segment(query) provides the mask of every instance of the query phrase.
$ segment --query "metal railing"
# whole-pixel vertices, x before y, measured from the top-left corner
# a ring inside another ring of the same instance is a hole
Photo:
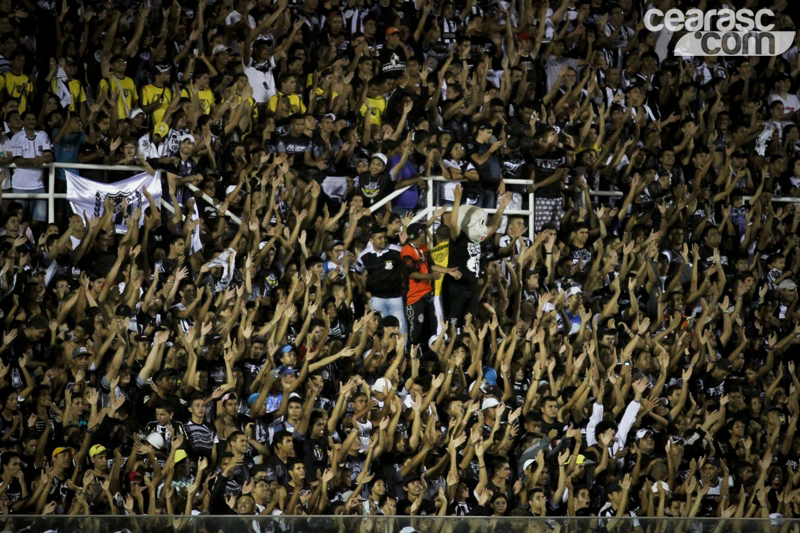
[[[800,525],[800,520],[783,517],[779,514],[764,519],[759,511],[759,518],[696,518],[611,516],[575,517],[553,516],[540,517],[526,516],[441,516],[327,515],[277,515],[235,514],[231,508],[227,515],[164,515],[126,514],[125,509],[117,509],[118,515],[54,515],[38,516],[17,514],[0,516],[0,528],[5,525],[4,531],[164,531],[171,529],[184,533],[199,533],[204,531],[296,533],[500,533],[588,533],[596,531],[669,533],[710,532],[761,533],[794,532]],[[343,507],[343,503],[331,503],[332,508]]]
[[[67,193],[55,193],[56,169],[73,170],[88,170],[121,171],[141,172],[145,171],[145,167],[126,165],[101,165],[78,163],[53,162],[41,166],[48,170],[48,182],[47,193],[4,193],[2,198],[13,200],[19,199],[28,200],[47,200],[48,223],[55,222],[55,199],[67,199]],[[160,205],[174,214],[174,207],[161,197]],[[241,224],[241,219],[228,210],[225,215],[237,224]],[[200,196],[213,205],[215,200],[202,192]],[[195,193],[201,192],[198,188],[191,184],[183,185]],[[1,168],[14,169],[15,165]],[[163,171],[157,170],[156,175]]]
[[[442,176],[430,176],[422,179],[427,182],[426,197],[426,207],[416,211],[411,220],[412,223],[417,222],[430,216],[436,208],[444,206],[436,204],[435,191],[435,184],[465,182],[468,180],[453,180],[447,179]],[[528,224],[529,234],[529,238],[533,239],[534,235],[534,193],[528,191],[528,209],[506,209],[503,215],[514,215],[527,216],[529,220]],[[380,208],[401,195],[414,185],[410,185],[394,191],[374,204],[370,208],[373,212]],[[517,179],[504,179],[505,185],[534,185],[533,180]],[[484,212],[495,213],[497,208],[484,208]],[[452,210],[452,207],[448,206],[448,211]]]

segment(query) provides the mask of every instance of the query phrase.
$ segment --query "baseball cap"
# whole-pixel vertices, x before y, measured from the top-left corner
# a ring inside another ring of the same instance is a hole
[[[643,438],[648,434],[653,435],[653,431],[651,429],[647,428],[642,428],[644,429],[639,429],[636,434],[636,439],[637,441]]]
[[[588,459],[582,454],[575,455],[575,464],[580,465],[590,465],[595,464],[595,461]],[[566,460],[564,464],[567,465],[571,463],[573,458],[571,457]]]
[[[154,377],[154,381],[158,381],[165,378],[172,377],[177,377],[178,373],[176,369],[172,368],[167,368],[159,371]]]
[[[132,316],[132,311],[131,307],[126,304],[121,304],[116,307],[115,315],[121,317],[128,317],[128,318]]]
[[[172,68],[170,64],[166,63],[162,63],[155,66],[156,70],[160,73],[170,72]]]
[[[568,298],[575,295],[580,294],[582,291],[581,287],[576,285],[571,286],[566,292],[566,297]]]
[[[382,161],[384,165],[386,165],[388,160],[386,155],[385,155],[381,153],[375,153],[371,156],[371,160],[376,158]]]
[[[145,112],[140,108],[135,108],[131,111],[129,119],[130,117],[131,119],[135,118],[135,117],[140,115],[144,116]]]
[[[380,233],[384,233],[386,232],[386,228],[376,223],[371,226],[370,232],[370,236],[376,234]]]
[[[619,482],[613,482],[608,488],[607,493],[610,494],[614,492],[618,492],[623,491]]]
[[[488,129],[492,130],[494,128],[493,127],[490,121],[486,120],[482,120],[477,123],[476,131],[479,131],[484,129]]]
[[[484,410],[490,408],[495,407],[499,405],[499,401],[495,398],[491,397],[484,399],[481,405],[481,410]]]
[[[280,376],[295,375],[297,374],[297,370],[293,367],[288,365],[282,365],[278,368],[279,374]]]
[[[175,465],[176,464],[181,461],[187,457],[187,453],[185,450],[179,449],[175,452],[174,461]]]
[[[392,384],[388,379],[384,378],[380,378],[372,385],[371,390],[372,392],[387,393],[392,390]]]
[[[336,120],[336,115],[332,113],[327,113],[321,117],[321,120],[325,120],[323,119],[329,118],[333,121],[335,122]]]
[[[146,441],[150,444],[157,449],[161,449],[164,445],[164,439],[160,433],[154,432],[146,436]]]
[[[426,230],[426,225],[419,223],[414,223],[409,225],[407,229],[407,233],[409,240],[414,240],[418,238],[423,235]]]
[[[386,32],[386,34],[387,36],[395,34],[400,32],[399,28],[395,27],[389,27]]]
[[[51,455],[53,458],[60,454],[60,453],[67,452],[71,454],[75,452],[73,449],[69,447],[58,447],[53,450],[53,451]]]
[[[731,361],[724,357],[717,360],[716,365],[719,368],[728,372],[732,372],[733,368]]]
[[[482,370],[483,372],[483,379],[491,386],[496,385],[497,381],[497,373],[493,368],[488,366],[484,366]]]
[[[90,352],[87,347],[83,346],[79,346],[74,349],[72,353],[72,357],[74,358],[81,357],[85,356],[88,357],[90,356]]]
[[[192,143],[196,143],[193,135],[189,133],[184,133],[184,134],[180,136],[179,142],[183,142],[187,140],[191,141]]]
[[[153,131],[155,135],[156,134],[160,135],[164,137],[169,133],[170,129],[168,124],[164,122],[158,122],[154,127]]]
[[[287,344],[281,347],[281,353],[288,353],[294,350],[295,350],[294,346],[290,344]]]
[[[678,445],[676,444],[685,445],[686,442],[685,439],[677,435],[673,435],[670,437],[670,441],[672,445]]]
[[[790,279],[785,279],[777,285],[777,288],[780,289],[793,290],[793,289],[797,288],[797,284],[795,282]]]
[[[97,455],[107,452],[107,448],[100,444],[96,444],[90,448],[89,454],[90,458],[94,458]]]
[[[212,57],[216,55],[225,51],[226,51],[230,52],[231,48],[228,46],[221,44],[219,44],[214,47],[212,51]]]
[[[137,482],[141,483],[143,481],[143,477],[142,476],[139,472],[135,471],[131,471],[126,474],[126,479],[130,482]]]

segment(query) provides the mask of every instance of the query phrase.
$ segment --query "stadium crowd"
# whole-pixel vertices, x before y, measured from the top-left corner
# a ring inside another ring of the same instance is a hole
[[[105,200],[101,213],[76,213],[62,200],[51,223],[43,199],[3,199],[0,229],[0,511],[4,515],[307,515],[573,516],[622,517],[794,517],[800,514],[798,403],[800,208],[775,197],[800,197],[799,47],[775,57],[675,58],[670,48],[679,35],[644,29],[643,10],[677,4],[598,0],[236,0],[138,1],[0,0],[0,156],[4,193],[45,193],[48,162],[139,166],[160,177],[162,206],[149,190],[141,206]],[[79,175],[109,184],[131,175],[121,170],[78,170]],[[797,32],[780,0],[771,6],[777,29]],[[66,191],[67,174],[59,170],[55,192]],[[437,207],[426,205],[428,187],[434,187]],[[719,7],[715,1],[700,0],[701,10]],[[511,214],[532,208],[536,219]],[[380,200],[409,186],[387,205]],[[115,212],[126,228],[115,232]]]

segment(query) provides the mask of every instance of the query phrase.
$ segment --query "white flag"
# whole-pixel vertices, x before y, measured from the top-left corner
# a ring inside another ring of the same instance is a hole
[[[67,198],[74,212],[81,215],[85,212],[89,219],[97,218],[103,216],[105,210],[104,201],[108,197],[113,203],[114,214],[112,219],[118,233],[126,233],[125,217],[131,217],[137,208],[141,208],[140,227],[144,222],[145,210],[150,205],[142,190],[145,186],[149,193],[158,204],[162,194],[161,183],[157,173],[154,177],[146,173],[142,173],[121,181],[109,184],[96,182],[79,176],[66,170],[67,192]],[[127,207],[125,211],[122,210],[123,199],[127,199]],[[159,208],[157,204],[153,209]]]

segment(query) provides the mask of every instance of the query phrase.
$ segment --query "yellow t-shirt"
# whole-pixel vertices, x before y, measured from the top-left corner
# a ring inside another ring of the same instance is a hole
[[[32,89],[30,80],[27,76],[23,74],[19,76],[14,75],[11,71],[7,71],[3,75],[0,82],[1,88],[7,95],[19,99],[19,104],[18,109],[21,114],[27,109],[27,99],[32,93]]]
[[[368,101],[371,107],[371,114],[370,118],[371,124],[378,125],[378,126],[382,125],[382,116],[384,113],[387,106],[387,100],[382,96],[375,98],[368,98]],[[362,115],[366,115],[367,109],[366,103],[361,107],[360,112]]]
[[[318,97],[324,95],[325,91],[323,89],[318,87],[316,90],[316,94]],[[338,98],[339,94],[339,93],[333,90],[332,95],[332,99]]]
[[[449,257],[449,242],[444,242],[435,246],[431,252],[431,256],[435,265],[443,267],[448,267]],[[441,293],[444,276],[434,281],[434,295],[436,296],[441,295]]]
[[[285,95],[285,94],[278,92],[269,99],[268,105],[268,109],[274,113],[277,109],[278,101],[279,97],[288,97],[290,106],[290,114],[301,113],[306,113],[306,108],[300,96],[296,94]]]
[[[198,91],[198,98],[200,99],[201,105],[204,111],[204,114],[210,114],[212,109],[215,104],[215,100],[213,92],[210,88],[209,88]],[[193,98],[191,94],[186,88],[181,91],[181,96],[192,99]]]
[[[87,100],[84,88],[79,80],[73,79],[66,82],[66,84],[71,96],[70,111],[75,112],[79,111],[77,105]],[[51,81],[51,93],[58,95],[58,79],[54,77]]]
[[[99,83],[99,95],[109,94],[116,88],[120,93],[117,104],[118,106],[118,117],[120,120],[128,118],[138,99],[135,85],[132,79],[128,77],[121,79],[112,74],[109,78],[105,78]]]
[[[166,110],[173,98],[173,94],[171,88],[168,87],[160,88],[150,83],[141,90],[141,106],[147,106],[155,102],[161,97],[163,96],[163,100],[161,104],[152,111],[152,116],[151,116],[153,124],[156,124],[162,121]]]

